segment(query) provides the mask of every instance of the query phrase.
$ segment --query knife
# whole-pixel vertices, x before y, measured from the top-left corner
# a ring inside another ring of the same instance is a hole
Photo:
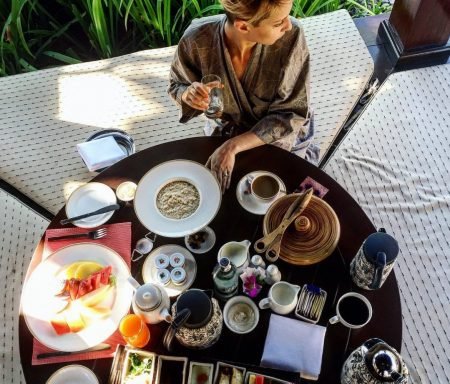
[[[80,220],[89,217],[105,213],[112,211],[114,211],[120,208],[120,204],[114,204],[99,209],[95,211],[77,216],[74,217],[61,220],[60,223],[61,225],[65,225],[74,221]]]
[[[107,350],[111,348],[111,344],[101,343],[95,346],[84,350],[78,351],[68,352],[70,351],[58,351],[43,353],[36,355],[37,359],[43,359],[53,357],[64,356],[76,354],[83,354],[81,353],[100,351]]]

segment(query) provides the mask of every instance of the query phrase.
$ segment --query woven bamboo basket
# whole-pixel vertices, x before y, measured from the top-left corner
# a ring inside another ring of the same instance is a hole
[[[280,258],[289,263],[296,265],[309,265],[317,263],[325,259],[332,254],[338,243],[340,235],[340,225],[336,214],[329,204],[316,196],[312,196],[311,200],[299,218],[296,219],[286,230],[281,241]],[[264,218],[263,225],[263,233],[266,235],[276,229],[283,219],[285,213],[289,207],[300,194],[291,194],[283,197],[274,202],[269,209]]]

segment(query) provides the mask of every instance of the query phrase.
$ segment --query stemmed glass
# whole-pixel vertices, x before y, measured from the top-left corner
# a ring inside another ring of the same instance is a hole
[[[204,112],[205,116],[212,119],[216,118],[220,118],[223,112],[223,87],[221,79],[219,76],[211,74],[205,76],[201,79],[201,83],[208,88],[209,96],[209,103],[208,107]]]

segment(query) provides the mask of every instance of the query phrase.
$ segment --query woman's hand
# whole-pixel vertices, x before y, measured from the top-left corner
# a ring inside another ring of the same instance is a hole
[[[206,166],[210,168],[212,172],[218,181],[222,191],[223,192],[230,187],[231,176],[235,163],[236,147],[233,142],[233,138],[227,141],[214,151],[207,161]]]
[[[208,88],[204,84],[197,82],[193,82],[184,92],[182,95],[182,101],[189,105],[192,108],[199,110],[204,111],[208,108],[209,100],[209,95]]]

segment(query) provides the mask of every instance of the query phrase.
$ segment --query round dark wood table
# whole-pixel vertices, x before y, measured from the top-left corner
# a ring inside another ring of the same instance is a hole
[[[323,171],[300,158],[276,147],[266,145],[237,155],[230,188],[224,194],[219,212],[209,225],[215,231],[217,239],[214,248],[206,254],[195,255],[198,269],[193,287],[204,289],[212,288],[211,272],[216,262],[217,253],[221,245],[229,241],[248,239],[253,243],[262,236],[263,216],[253,215],[242,208],[236,198],[236,187],[239,180],[250,171],[266,170],[277,174],[284,182],[288,192],[293,192],[308,175],[329,190],[324,199],[336,211],[341,227],[341,235],[337,248],[331,256],[319,263],[309,266],[293,266],[280,260],[276,262],[282,274],[282,279],[297,284],[313,283],[327,291],[328,296],[319,324],[327,327],[325,339],[321,373],[317,383],[338,383],[342,365],[349,353],[371,337],[379,337],[400,351],[402,335],[401,310],[399,292],[394,273],[390,274],[383,287],[375,291],[360,290],[353,284],[349,275],[349,264],[365,238],[376,230],[361,208],[345,190]],[[148,170],[165,161],[176,159],[188,159],[204,164],[210,155],[225,139],[207,137],[180,140],[151,147],[121,161],[99,174],[92,180],[107,184],[114,189],[123,181],[130,180],[137,183]],[[271,311],[260,311],[260,322],[254,331],[246,335],[234,334],[224,326],[220,339],[213,347],[198,351],[177,346],[171,354],[188,357],[192,360],[210,362],[221,361],[230,362],[278,377],[288,379],[297,383],[309,383],[295,374],[259,368]],[[360,329],[350,330],[339,323],[335,325],[328,324],[328,319],[334,315],[337,299],[343,294],[350,291],[359,292],[369,299],[373,308],[373,317],[367,325]],[[66,364],[31,365],[32,347],[32,337],[21,315],[19,325],[20,355],[26,382],[36,384],[45,383],[52,373]],[[149,231],[137,220],[132,204],[128,204],[115,213],[108,223],[132,222],[132,246]],[[95,372],[101,383],[107,383],[112,359],[83,360],[79,362]],[[168,355],[162,344],[162,337],[167,325],[159,324],[150,326],[152,337],[146,348],[158,354]],[[158,235],[154,248],[166,244],[176,244],[184,246],[184,238],[165,238]],[[132,275],[142,283],[141,270],[145,257],[139,261],[132,263]],[[59,221],[66,216],[62,208],[50,224],[49,228],[60,228]],[[39,260],[42,250],[43,240],[32,257]],[[265,297],[268,288],[264,288],[255,301]]]

